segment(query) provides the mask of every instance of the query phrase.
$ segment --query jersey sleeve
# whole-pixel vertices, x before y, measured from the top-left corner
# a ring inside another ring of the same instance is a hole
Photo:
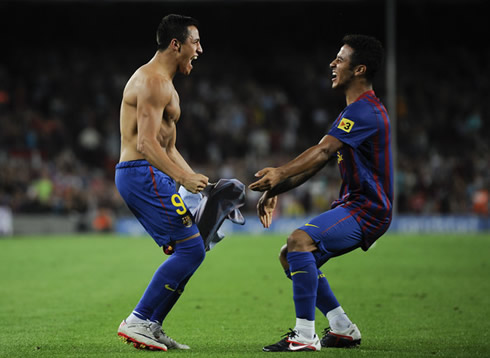
[[[362,102],[355,102],[348,107],[343,114],[342,117],[335,121],[327,134],[339,139],[342,142],[354,148],[356,148],[368,138],[377,132],[377,121],[374,112],[370,105]]]

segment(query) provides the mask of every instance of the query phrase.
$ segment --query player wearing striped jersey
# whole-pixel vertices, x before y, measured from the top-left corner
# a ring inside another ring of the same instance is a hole
[[[332,88],[343,91],[345,95],[347,106],[340,114],[328,132],[317,145],[313,146],[285,165],[275,168],[264,168],[256,173],[258,180],[250,185],[249,189],[264,192],[257,205],[258,215],[265,229],[270,226],[278,195],[299,186],[319,171],[331,159],[336,157],[342,180],[339,197],[332,205],[331,210],[321,214],[293,232],[287,239],[287,243],[281,250],[280,260],[287,276],[293,281],[293,296],[296,313],[296,327],[277,343],[264,347],[264,351],[314,351],[326,347],[355,347],[361,343],[360,330],[351,322],[333,293],[325,276],[319,269],[330,258],[344,254],[360,247],[365,251],[388,229],[392,216],[393,186],[393,174],[390,141],[390,124],[388,115],[383,105],[375,95],[372,84],[375,75],[381,65],[383,54],[381,43],[373,37],[362,35],[348,35],[343,38],[343,44],[335,59],[330,64],[332,75]],[[325,330],[323,338],[319,339],[315,332],[315,306],[327,317],[330,327]]]

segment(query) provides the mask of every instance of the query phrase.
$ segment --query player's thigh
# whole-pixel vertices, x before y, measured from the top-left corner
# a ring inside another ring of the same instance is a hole
[[[160,246],[167,246],[172,242],[188,238],[199,232],[195,223],[193,217],[188,208],[176,190],[175,183],[171,178],[154,168],[147,167],[139,168],[138,175],[126,175],[125,179],[125,186],[131,188],[121,193],[126,203],[145,229],[156,242]]]
[[[319,250],[330,257],[337,256],[360,246],[362,239],[362,231],[357,221],[348,210],[341,207],[337,207],[315,217],[299,229],[305,231],[313,240],[316,243]]]

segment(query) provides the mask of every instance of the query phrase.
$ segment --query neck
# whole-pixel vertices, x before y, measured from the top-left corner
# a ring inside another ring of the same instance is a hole
[[[354,102],[364,93],[368,91],[373,90],[372,84],[363,83],[360,83],[353,85],[346,89],[345,94],[347,105],[349,105]]]
[[[165,50],[166,51],[157,51],[154,56],[149,62],[152,63],[158,68],[158,72],[169,77],[172,81],[177,71],[177,66],[175,62],[175,59],[170,52]]]

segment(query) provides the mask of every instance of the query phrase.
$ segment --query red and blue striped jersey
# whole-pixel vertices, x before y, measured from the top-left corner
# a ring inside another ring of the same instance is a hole
[[[388,229],[392,218],[393,190],[393,173],[391,148],[390,121],[385,107],[375,95],[374,91],[370,90],[361,95],[357,100],[346,107],[340,114],[329,130],[328,134],[342,141],[344,145],[337,153],[338,164],[342,180],[339,198],[332,203],[332,208],[340,205],[347,208],[360,225],[363,233],[363,243],[362,247],[365,251]]]

